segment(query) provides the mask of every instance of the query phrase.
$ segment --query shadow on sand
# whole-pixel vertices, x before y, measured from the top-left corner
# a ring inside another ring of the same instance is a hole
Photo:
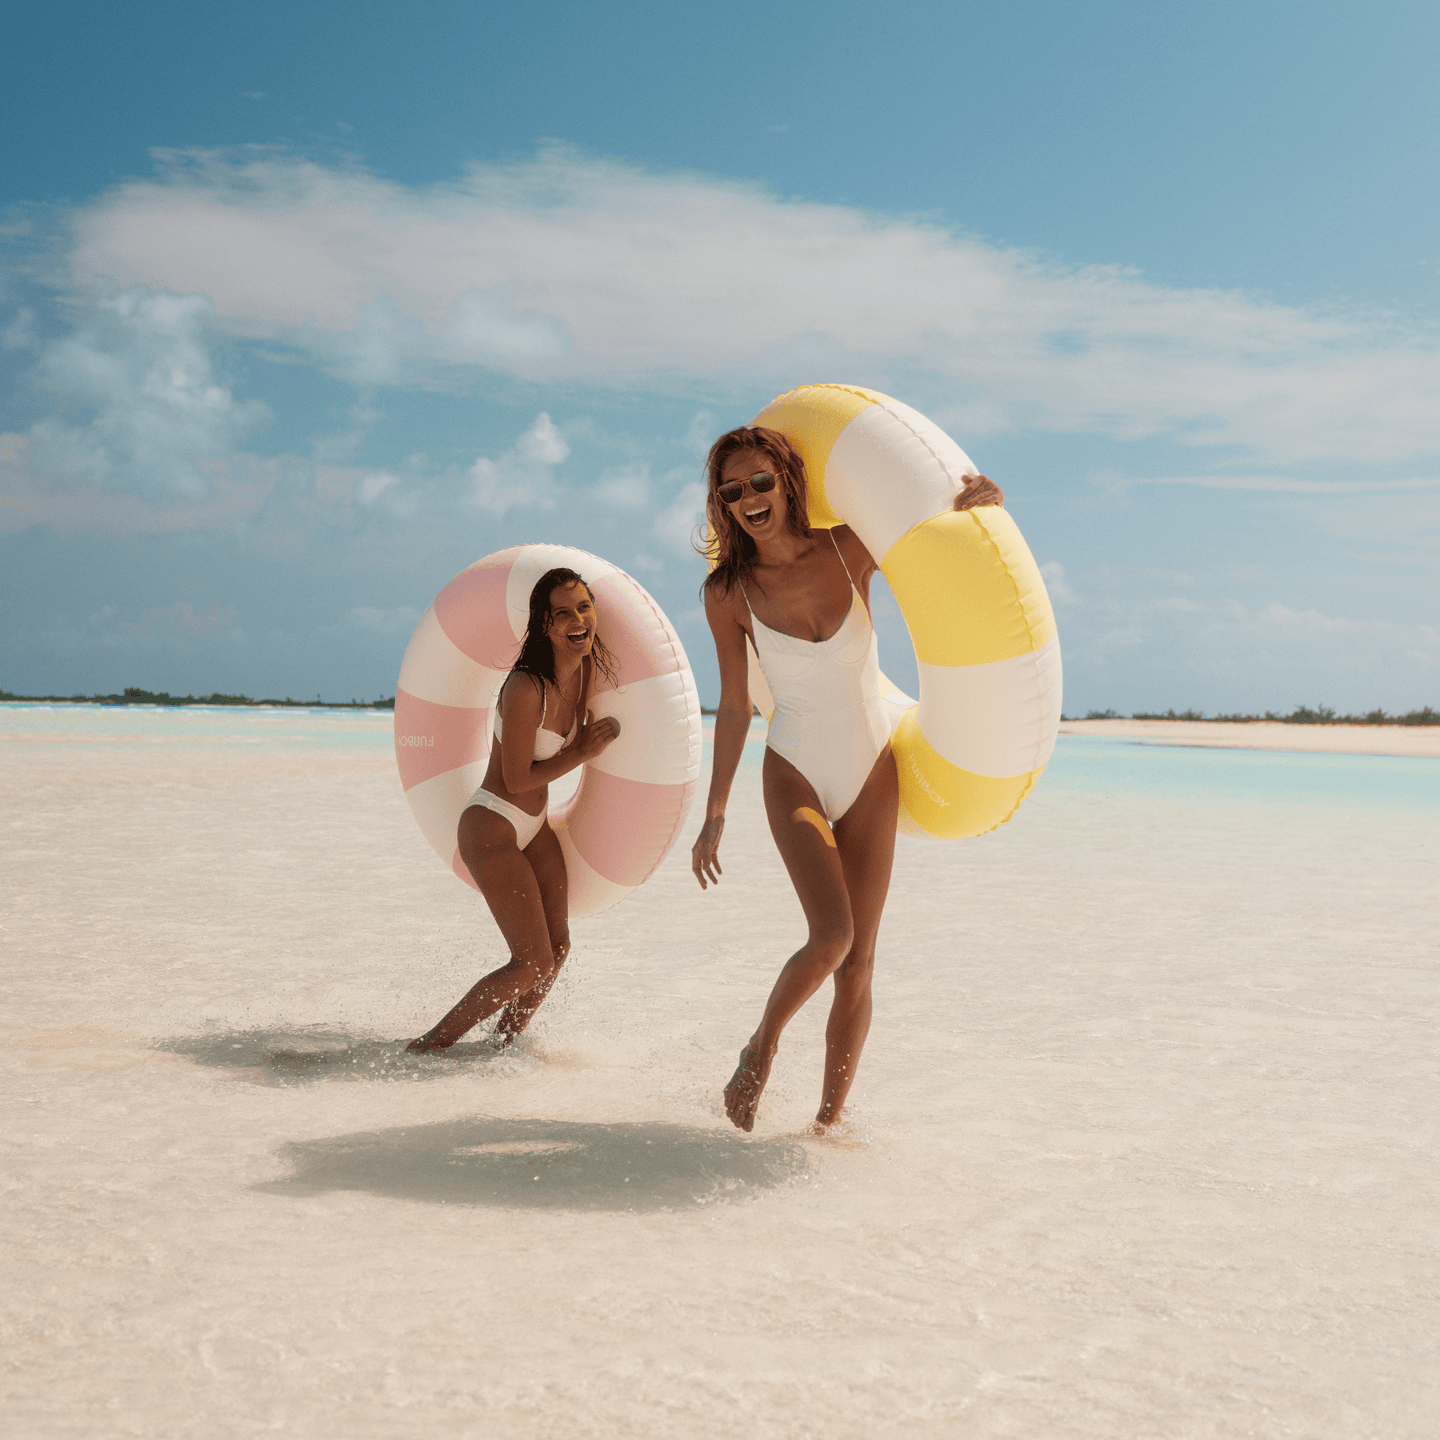
[[[358,1191],[391,1198],[432,1203],[538,1209],[651,1211],[741,1199],[804,1177],[810,1166],[802,1145],[782,1139],[748,1141],[726,1132],[662,1124],[597,1124],[471,1117],[459,1120],[286,1144],[280,1154],[294,1168],[291,1177],[254,1187],[265,1193],[302,1196],[332,1191]]]
[[[234,1071],[240,1077],[262,1085],[289,1086],[328,1080],[415,1080],[447,1077],[492,1062],[505,1054],[487,1038],[454,1045],[442,1056],[412,1054],[406,1051],[407,1040],[382,1040],[318,1026],[289,1030],[257,1030],[182,1037],[156,1042],[154,1048],[187,1056],[202,1065]]]

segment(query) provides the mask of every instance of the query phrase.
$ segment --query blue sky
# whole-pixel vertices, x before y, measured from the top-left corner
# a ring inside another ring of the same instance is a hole
[[[29,693],[145,688],[371,698],[390,693],[410,628],[448,576],[493,548],[535,538],[582,545],[635,572],[678,622],[707,701],[716,688],[688,536],[698,514],[698,461],[710,439],[795,383],[832,379],[885,389],[933,416],[1001,485],[1052,585],[1066,658],[1067,714],[1094,708],[1286,709],[1298,702],[1407,710],[1440,696],[1440,102],[1433,81],[1440,31],[1434,7],[1073,5],[485,6],[59,4],[20,17],[0,107],[0,688]],[[884,596],[876,603],[886,667],[903,683],[910,672],[902,622]]]

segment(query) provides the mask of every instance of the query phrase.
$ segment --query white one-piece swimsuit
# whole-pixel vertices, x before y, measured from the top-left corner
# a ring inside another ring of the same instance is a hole
[[[809,641],[770,629],[750,610],[757,656],[775,703],[767,734],[767,746],[793,765],[813,787],[825,816],[833,824],[841,818],[857,798],[878,758],[890,741],[889,715],[882,700],[877,637],[865,603],[851,580],[851,605],[838,631],[823,641]]]
[[[472,795],[465,808],[478,805],[501,816],[510,822],[516,833],[518,849],[524,851],[535,838],[548,818],[548,803],[539,814],[533,815],[481,786]],[[578,732],[578,713],[568,735],[563,736],[543,728],[548,699],[549,686],[542,683],[542,709],[541,724],[536,733],[533,760],[541,761],[553,758]],[[497,708],[494,730],[494,744],[499,746],[503,733],[502,720]]]

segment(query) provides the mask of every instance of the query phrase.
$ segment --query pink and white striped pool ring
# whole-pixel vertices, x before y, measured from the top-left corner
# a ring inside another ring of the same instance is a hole
[[[622,727],[619,737],[585,768],[573,799],[549,814],[567,863],[571,917],[592,916],[617,904],[653,873],[679,835],[698,779],[701,753],[701,721],[697,690],[682,644],[662,609],[638,583],[611,563],[575,548],[529,544],[501,551],[476,562],[447,584],[415,630],[403,660],[397,689],[394,725],[397,762],[407,799],[426,839],[458,877],[475,887],[455,845],[461,812],[486,775],[498,693],[516,656],[527,620],[530,592],[547,569],[565,566],[583,575],[596,600],[599,636],[616,656],[620,685],[613,689],[601,676],[590,706],[597,715],[616,715]]]

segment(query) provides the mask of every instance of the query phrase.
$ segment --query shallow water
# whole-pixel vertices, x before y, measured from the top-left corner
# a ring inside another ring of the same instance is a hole
[[[781,959],[802,935],[795,902],[764,826],[752,745],[730,809],[722,886],[702,896],[679,853],[630,901],[575,929],[576,954],[528,1036],[504,1053],[478,1035],[439,1058],[403,1048],[501,955],[489,914],[434,858],[411,821],[392,768],[389,715],[53,707],[49,717],[0,706],[0,782],[4,782],[3,1043],[6,1410],[21,1435],[409,1435],[434,1426],[504,1436],[1430,1436],[1440,1411],[1435,883],[1440,821],[1428,762],[1175,750],[1064,736],[1051,771],[1011,824],[975,843],[900,845],[877,969],[876,1017],[847,1128],[821,1140],[804,1133],[818,1096],[823,996],[791,1027],[752,1137],[727,1126],[718,1098]]]
[[[1062,735],[1042,782],[1047,790],[1076,790],[1102,794],[1310,804],[1328,808],[1419,809],[1440,813],[1440,765],[1433,760],[1408,757],[1221,749],[1105,737]]]
[[[0,703],[0,741],[58,743],[77,742],[90,746],[197,747],[319,745],[330,747],[389,747],[393,730],[393,711],[186,705],[182,706]]]
[[[1046,791],[1076,790],[1109,795],[1182,797],[1312,803],[1324,805],[1440,809],[1440,767],[1429,760],[1401,757],[1217,749],[1112,737],[1061,735],[1043,781]],[[97,748],[158,748],[183,754],[230,747],[357,749],[389,754],[394,720],[390,712],[189,706],[182,707],[9,704],[0,702],[0,742],[74,743]],[[763,758],[764,725],[758,718],[752,725],[742,764],[757,769]],[[567,777],[553,789],[558,801],[572,792],[574,783]],[[708,777],[711,725],[707,720],[704,765]]]

